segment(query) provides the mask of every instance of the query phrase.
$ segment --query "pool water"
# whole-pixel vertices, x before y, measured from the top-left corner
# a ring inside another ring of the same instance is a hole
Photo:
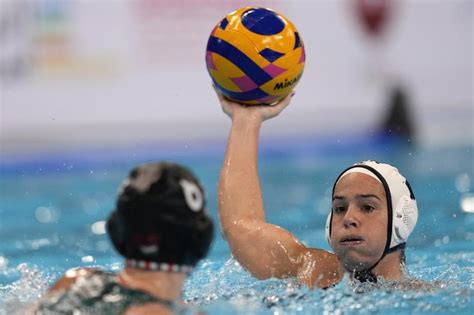
[[[184,300],[192,302],[209,314],[374,314],[421,314],[446,313],[471,314],[474,307],[474,215],[462,210],[461,200],[471,197],[474,183],[473,146],[437,150],[412,147],[361,145],[357,143],[331,146],[315,146],[313,142],[269,141],[262,144],[260,160],[261,178],[268,220],[291,231],[308,246],[329,249],[324,236],[324,223],[329,210],[332,183],[341,170],[357,161],[370,158],[396,165],[409,180],[415,192],[420,210],[418,224],[408,243],[407,264],[411,276],[428,282],[441,280],[443,287],[433,291],[403,291],[389,288],[360,290],[349,284],[347,279],[331,289],[310,291],[291,280],[255,280],[232,259],[227,245],[218,231],[210,253],[185,283]],[[61,153],[45,155],[4,157],[0,163],[0,314],[22,314],[22,308],[39,298],[52,283],[68,268],[80,266],[94,266],[110,270],[120,270],[123,261],[114,251],[104,233],[104,221],[114,204],[117,188],[132,166],[145,161],[166,159],[185,164],[194,170],[207,189],[208,207],[211,216],[217,221],[216,198],[217,181],[225,143],[217,142],[211,144],[169,148],[155,146]]]

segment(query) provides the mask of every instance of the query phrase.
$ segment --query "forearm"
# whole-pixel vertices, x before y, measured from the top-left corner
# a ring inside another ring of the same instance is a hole
[[[260,119],[250,114],[246,115],[236,115],[233,120],[221,173],[219,184],[219,207],[222,226],[225,232],[234,224],[242,220],[263,221],[265,217],[258,173],[258,140],[261,123]]]

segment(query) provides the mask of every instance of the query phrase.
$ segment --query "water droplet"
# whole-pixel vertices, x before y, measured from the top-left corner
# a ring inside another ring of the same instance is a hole
[[[460,202],[460,206],[462,211],[468,213],[474,213],[474,194],[465,194],[461,197]]]
[[[97,235],[102,235],[106,233],[106,229],[105,226],[106,222],[104,221],[97,221],[91,225],[91,229],[92,233],[96,234]]]
[[[57,210],[53,207],[49,207],[41,206],[36,209],[35,214],[36,219],[41,223],[48,223],[52,222],[57,221],[58,217],[59,216]]]

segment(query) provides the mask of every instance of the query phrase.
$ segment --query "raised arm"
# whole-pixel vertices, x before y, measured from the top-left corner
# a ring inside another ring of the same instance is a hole
[[[218,190],[218,202],[221,225],[225,236],[236,259],[250,272],[258,279],[275,278],[298,277],[300,281],[312,287],[317,277],[322,276],[321,272],[337,269],[337,261],[334,255],[321,250],[309,249],[301,243],[288,231],[280,227],[266,222],[261,190],[259,180],[257,161],[258,157],[258,141],[260,128],[263,121],[278,115],[290,102],[292,95],[285,98],[275,106],[255,106],[247,107],[228,101],[218,93],[224,112],[232,118],[232,126],[229,137],[226,153],[221,172]],[[314,264],[320,264],[320,268],[314,268]]]

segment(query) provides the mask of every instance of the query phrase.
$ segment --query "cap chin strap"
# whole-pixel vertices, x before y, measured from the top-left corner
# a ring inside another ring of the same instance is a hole
[[[126,266],[143,270],[152,271],[170,272],[181,273],[185,273],[189,274],[193,270],[192,266],[172,264],[168,263],[159,263],[150,261],[131,259],[126,259]]]
[[[376,267],[385,256],[396,251],[405,249],[406,243],[401,243],[389,249],[384,251],[384,252],[377,262],[369,268],[362,270],[363,271],[354,272],[354,278],[359,281],[362,282],[370,282],[377,283],[377,276],[373,274],[372,270]]]

